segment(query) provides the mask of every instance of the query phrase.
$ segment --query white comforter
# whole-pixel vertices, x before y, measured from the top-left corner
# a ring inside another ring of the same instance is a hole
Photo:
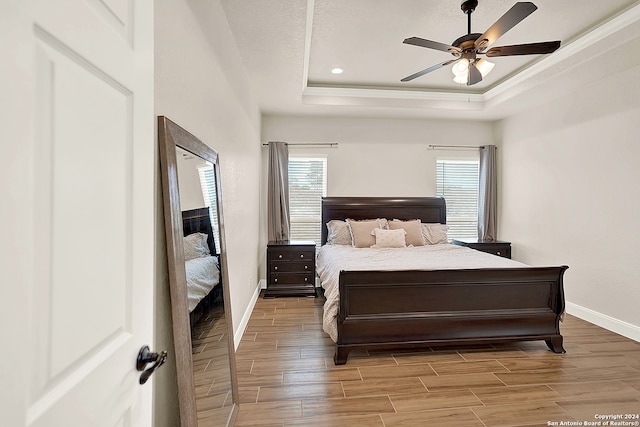
[[[206,256],[187,260],[185,264],[189,311],[190,313],[196,306],[219,282],[220,275],[217,257],[211,256]]]
[[[324,305],[323,326],[324,331],[330,335],[333,340],[337,342],[337,327],[336,320],[339,304],[339,274],[341,270],[350,271],[377,270],[424,270],[447,269],[482,268],[503,268],[526,267],[523,263],[460,246],[449,244],[434,245],[400,248],[355,248],[343,245],[326,245],[320,248],[316,261],[316,270],[325,291],[326,301]]]

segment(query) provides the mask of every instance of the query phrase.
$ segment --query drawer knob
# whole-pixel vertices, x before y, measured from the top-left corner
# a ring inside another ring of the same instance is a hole
[[[277,277],[275,280],[274,278],[274,283],[277,283],[278,281]]]
[[[308,270],[308,266],[306,264],[304,267],[305,270]]]
[[[304,254],[302,254],[301,253],[300,258],[304,258]]]
[[[304,280],[306,283],[308,280],[308,278],[305,277]]]
[[[501,252],[499,251],[497,251],[497,255],[501,255]]]
[[[278,270],[278,267],[276,266],[275,265],[274,270]]]
[[[280,259],[282,259],[283,256],[281,254],[277,257]]]

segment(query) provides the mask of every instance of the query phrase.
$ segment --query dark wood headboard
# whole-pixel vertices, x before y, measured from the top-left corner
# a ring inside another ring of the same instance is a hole
[[[356,220],[379,218],[407,220],[418,219],[425,223],[446,223],[446,206],[444,198],[438,197],[408,197],[404,198],[390,197],[323,197],[322,202],[322,244],[326,243],[328,233],[326,223],[332,220],[344,220],[348,218]]]
[[[198,232],[206,234],[208,235],[207,241],[211,255],[217,255],[217,253],[208,207],[189,210],[182,211],[183,231],[184,236]]]

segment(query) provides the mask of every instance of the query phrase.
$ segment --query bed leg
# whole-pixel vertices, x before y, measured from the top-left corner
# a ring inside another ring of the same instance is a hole
[[[545,341],[550,350],[554,352],[555,353],[566,353],[566,351],[563,346],[563,339],[562,335],[555,335]]]
[[[334,364],[337,365],[342,365],[346,364],[348,356],[351,350],[351,348],[339,346],[340,345],[336,345],[336,350],[334,356]]]

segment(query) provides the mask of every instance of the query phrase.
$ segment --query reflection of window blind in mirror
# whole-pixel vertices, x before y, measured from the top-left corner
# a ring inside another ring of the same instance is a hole
[[[299,157],[295,155],[290,155],[288,163],[290,218],[290,240],[310,240],[315,241],[317,246],[321,244],[321,198],[326,195],[327,177],[327,161],[326,156],[309,156]]]
[[[198,171],[200,178],[200,182],[205,205],[205,206],[211,208],[209,209],[214,238],[217,252],[220,251],[218,216],[216,198],[216,189],[213,165],[208,164],[204,166],[198,167]]]
[[[445,197],[447,214],[448,234],[448,239],[465,238],[476,238],[478,234],[477,228],[478,218],[478,180],[479,160],[449,160],[437,159],[437,196]]]

